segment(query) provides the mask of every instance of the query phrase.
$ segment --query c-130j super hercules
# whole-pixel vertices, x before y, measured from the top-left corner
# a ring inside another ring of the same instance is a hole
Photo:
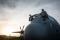
[[[32,22],[26,27],[26,28],[24,32],[24,39],[27,40],[59,40],[60,38],[60,26],[58,22],[52,17],[48,15],[46,11],[43,9],[42,8],[42,12],[38,14],[32,15],[30,15],[29,20],[30,21]]]
[[[29,16],[29,20],[31,23],[26,27],[25,31],[22,32],[24,33],[20,32],[21,33],[23,34],[23,40],[59,40],[60,38],[60,26],[58,22],[52,17],[48,15],[46,11],[43,9],[42,8],[42,12],[38,14],[33,15],[29,15],[30,17]],[[16,32],[15,31],[15,33],[16,33]],[[22,39],[21,38],[21,40],[22,40]]]

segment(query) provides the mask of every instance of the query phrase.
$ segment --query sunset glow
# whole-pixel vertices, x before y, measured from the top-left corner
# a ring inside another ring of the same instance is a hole
[[[5,34],[5,35],[9,36],[15,29],[12,27],[8,26],[2,30],[5,30],[3,31]]]

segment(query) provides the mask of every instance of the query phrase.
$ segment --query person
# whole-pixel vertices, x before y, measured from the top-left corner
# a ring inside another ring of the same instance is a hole
[[[40,14],[44,21],[46,18],[48,18],[48,14],[47,13],[43,8],[42,11]]]
[[[30,21],[34,20],[33,19],[33,17],[30,13],[29,17],[30,15],[29,20]]]

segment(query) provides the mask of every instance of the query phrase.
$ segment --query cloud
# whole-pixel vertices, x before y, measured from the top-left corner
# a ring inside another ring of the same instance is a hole
[[[14,8],[15,6],[16,0],[0,0],[0,6],[5,7],[9,7]]]
[[[39,11],[38,9],[40,9],[43,8],[46,9],[47,11],[53,11],[53,9],[56,10],[59,13],[59,10],[60,10],[60,0],[0,0],[0,19],[10,18],[12,14],[14,16],[15,14],[19,14],[21,16],[22,12],[24,16],[24,14],[28,14],[33,12],[34,13],[34,12],[37,13],[37,12],[34,11]],[[20,11],[20,13],[18,11]],[[9,14],[10,16],[8,16]],[[51,9],[51,10],[48,9]],[[11,13],[13,13],[11,14]],[[16,13],[14,14],[14,13]],[[15,12],[14,11],[15,11]]]
[[[23,7],[27,6],[25,7],[30,6],[31,7],[32,6],[37,7],[42,5],[54,3],[54,2],[57,3],[55,2],[60,2],[60,0],[0,0],[0,6],[7,7],[14,8],[18,6],[25,6]]]

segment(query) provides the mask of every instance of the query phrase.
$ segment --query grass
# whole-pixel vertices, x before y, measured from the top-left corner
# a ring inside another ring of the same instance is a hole
[[[0,35],[0,40],[21,40],[22,37],[17,37],[13,36],[15,37],[10,36]]]

